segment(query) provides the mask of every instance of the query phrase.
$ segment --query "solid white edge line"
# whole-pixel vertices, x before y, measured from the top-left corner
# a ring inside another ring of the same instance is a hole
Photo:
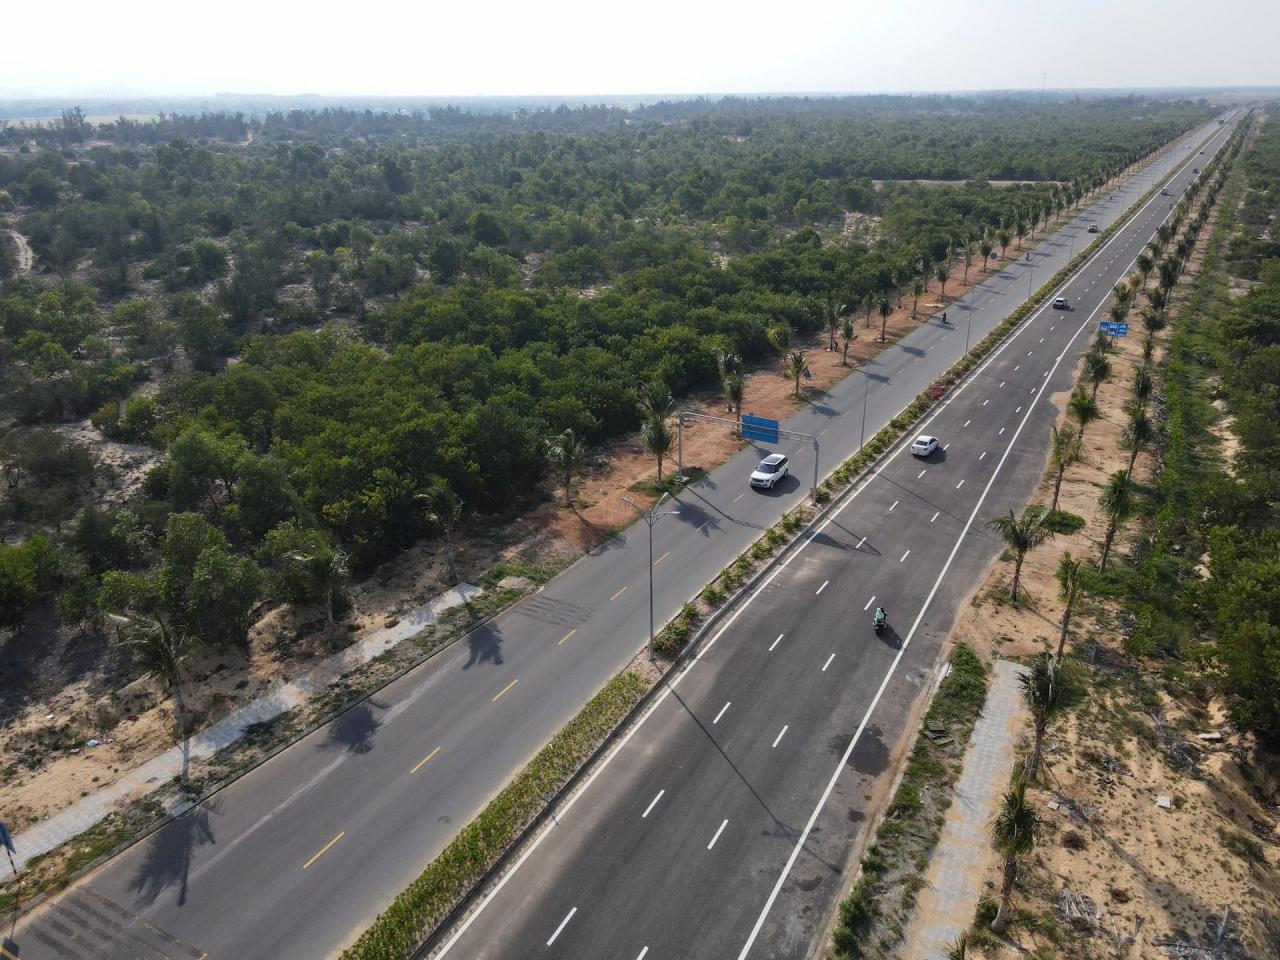
[[[660,789],[642,814],[642,819],[646,818],[665,793],[665,789]]]
[[[548,947],[552,946],[555,941],[568,923],[577,911],[576,905],[568,913],[547,942]]]
[[[676,684],[696,665],[703,655],[720,639],[747,608],[772,582],[791,560],[828,527],[870,484],[873,480],[908,447],[904,444],[893,450],[885,461],[868,475],[831,514],[823,524],[806,538],[729,617],[692,660],[674,678],[575,793],[566,801],[558,816],[553,816],[547,828],[538,835],[512,867],[483,899],[436,956],[436,960],[444,956],[463,936],[477,917],[500,892],[588,789],[667,698]],[[1025,319],[993,353],[954,390],[922,424],[922,428],[929,426],[969,386],[1046,310],[1049,302],[1047,297],[1045,303]],[[1086,261],[1079,270],[1065,281],[1063,287],[1077,277],[1090,261]],[[1095,256],[1124,233],[1119,230]],[[1150,205],[1159,195],[1154,193],[1144,206]],[[744,957],[750,946],[750,941],[743,951]],[[863,537],[859,547],[867,540]],[[1140,207],[1134,217],[1142,212]],[[776,891],[770,901],[776,898]],[[753,941],[758,929],[752,936]]]
[[[1046,382],[1041,387],[1006,448],[1004,453],[975,504],[947,559],[879,686],[876,693],[827,784],[774,886],[737,959],[745,960],[813,827],[851,756],[872,714],[895,672],[926,612],[966,537],[969,530],[1016,441],[1035,408],[1035,404],[1045,392]],[[1056,369],[1075,341],[1102,307],[1101,302],[1073,335],[1058,356],[1052,369]]]

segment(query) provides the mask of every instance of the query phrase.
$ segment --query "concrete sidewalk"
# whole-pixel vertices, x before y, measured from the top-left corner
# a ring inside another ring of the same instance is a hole
[[[205,760],[239,740],[250,726],[271,720],[300,705],[355,668],[370,661],[431,625],[442,613],[482,593],[481,588],[464,582],[403,615],[394,626],[381,628],[327,658],[294,679],[283,682],[191,737],[188,744],[190,761]],[[176,745],[124,774],[75,803],[71,807],[14,837],[15,863],[18,868],[94,826],[120,804],[153,791],[182,773],[183,745]]]
[[[1026,669],[1010,661],[997,660],[988,697],[969,742],[961,775],[938,843],[932,855],[915,913],[903,939],[902,960],[942,960],[953,941],[972,924],[976,907],[989,881],[995,879],[998,858],[990,839],[989,824],[1012,771],[1015,749],[1028,717],[1021,696],[1019,677]]]

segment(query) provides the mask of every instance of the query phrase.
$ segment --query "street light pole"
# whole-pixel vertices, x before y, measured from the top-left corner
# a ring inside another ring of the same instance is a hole
[[[654,659],[654,621],[653,560],[653,528],[657,521],[663,517],[679,515],[679,511],[675,510],[658,513],[658,509],[669,497],[669,493],[663,493],[660,499],[648,510],[643,509],[627,497],[622,497],[623,501],[633,508],[645,521],[648,527],[648,553],[649,557],[648,572],[649,595],[648,600],[649,614],[648,657],[651,663]]]
[[[869,375],[866,368],[870,361],[869,357],[864,363],[862,369],[864,380],[864,401],[862,415],[861,437],[859,451],[860,453],[865,443],[866,418],[867,414],[867,404],[869,393]]]

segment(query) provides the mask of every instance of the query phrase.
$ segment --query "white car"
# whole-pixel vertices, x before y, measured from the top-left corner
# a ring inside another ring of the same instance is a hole
[[[1056,296],[1052,302],[1053,309],[1066,310],[1070,309],[1068,300],[1063,296]]]
[[[1099,225],[1093,222],[1088,228],[1087,232],[1094,234],[1099,233]]]
[[[778,454],[772,454],[761,461],[750,477],[750,483],[752,487],[771,489],[782,479],[788,475],[788,469],[789,461],[786,455]]]
[[[910,449],[911,454],[918,457],[927,457],[937,450],[939,443],[938,438],[927,435],[920,435],[912,443]]]

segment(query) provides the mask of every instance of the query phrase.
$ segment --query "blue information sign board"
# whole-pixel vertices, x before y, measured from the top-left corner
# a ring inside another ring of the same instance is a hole
[[[741,423],[741,435],[743,439],[752,440],[765,443],[778,443],[780,438],[779,432],[780,422],[776,420],[744,414]]]
[[[1128,324],[1109,321],[1100,321],[1100,328],[1103,333],[1110,336],[1126,337],[1128,330]]]

